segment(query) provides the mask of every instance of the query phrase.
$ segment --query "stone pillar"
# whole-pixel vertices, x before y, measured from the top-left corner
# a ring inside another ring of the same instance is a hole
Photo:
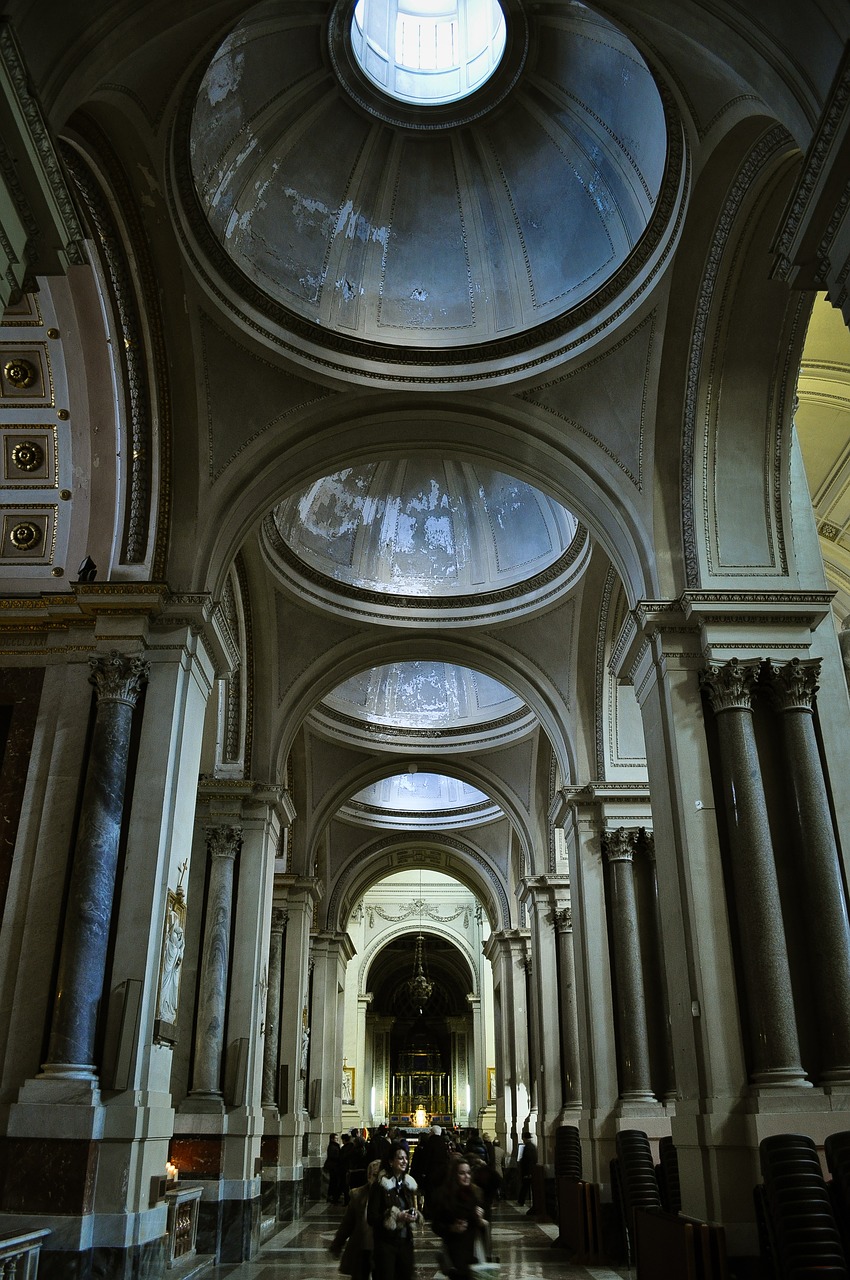
[[[494,994],[498,1008],[497,1027],[497,1080],[501,1083],[504,1115],[506,1157],[515,1163],[518,1144],[530,1111],[528,1020],[525,965],[527,957],[528,930],[511,929],[492,934],[485,944],[484,955],[493,965]]]
[[[753,1082],[762,1087],[806,1085],[801,1063],[778,885],[752,717],[751,694],[759,663],[741,663],[734,658],[722,665],[710,665],[701,672],[700,682],[717,717],[720,762],[741,946],[741,961],[747,997]]]
[[[226,826],[208,829],[207,836],[210,870],[195,1032],[195,1053],[191,1092],[180,1110],[187,1111],[224,1111],[221,1079],[230,941],[234,864],[241,845],[242,834],[239,828]]]
[[[314,878],[280,875],[275,877],[275,902],[289,911],[284,943],[278,1108],[279,1162],[276,1175],[278,1182],[278,1216],[283,1221],[290,1221],[300,1216],[303,1197],[303,1176],[302,1140],[310,1121],[305,1107],[306,1073],[310,1034],[308,1005],[310,932],[315,904],[321,895],[321,886]]]
[[[282,974],[283,940],[288,914],[285,909],[274,908],[272,912],[268,966],[262,1087],[262,1107],[277,1114],[278,1069],[280,1036],[281,986]]]
[[[348,934],[323,931],[312,939],[311,954],[314,963],[310,1020],[310,1073],[308,1094],[311,1119],[310,1152],[312,1164],[320,1169],[330,1134],[341,1128],[343,1045],[340,993],[344,991],[346,966],[354,954],[354,946]],[[355,1089],[360,1093],[365,1086],[365,1081],[355,1082]]]
[[[481,1116],[487,1105],[485,1048],[482,1015],[482,999],[468,992],[467,1001],[470,1009],[472,1025],[470,1092],[470,1124],[481,1127]]]
[[[818,688],[820,659],[802,661],[796,657],[780,668],[767,663],[766,674],[782,726],[783,742],[784,785],[794,823],[799,885],[803,894],[803,916],[808,925],[807,938],[820,1042],[823,1054],[821,1081],[830,1085],[850,1085],[850,923],[826,785],[813,720],[813,700]]]
[[[603,849],[609,869],[609,886],[614,959],[614,978],[615,1012],[619,1036],[620,1097],[624,1103],[644,1103],[653,1101],[644,983],[638,924],[633,862],[638,833],[621,827],[603,834]]]
[[[108,657],[91,658],[91,682],[96,688],[96,711],[73,862],[48,1052],[42,1072],[43,1076],[95,1080],[94,1047],[96,1026],[103,990],[123,808],[133,710],[149,669],[141,658],[112,652]]]
[[[534,1052],[533,1065],[537,1096],[532,1100],[532,1113],[536,1102],[536,1131],[539,1161],[550,1165],[554,1155],[554,1132],[562,1105],[561,1035],[550,1034],[553,995],[557,994],[558,986],[556,938],[555,933],[555,895],[566,879],[548,875],[527,879],[521,887],[520,900],[526,902],[530,912],[532,968],[529,977]]]
[[[580,1059],[575,977],[575,962],[571,906],[563,906],[556,910],[555,919],[557,947],[559,1008],[559,1023],[561,1042],[561,1073],[562,1107],[559,1123],[573,1123],[567,1116],[580,1109],[582,1100]]]
[[[471,1108],[471,1089],[470,1093],[470,1110],[467,1112],[467,1086],[469,1082],[469,1021],[467,1017],[446,1017],[446,1025],[451,1035],[451,1096],[449,1104],[454,1113],[457,1123],[461,1126],[475,1124],[474,1113]]]

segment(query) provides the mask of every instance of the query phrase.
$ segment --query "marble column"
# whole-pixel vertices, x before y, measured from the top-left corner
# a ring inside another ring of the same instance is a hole
[[[633,862],[639,832],[621,827],[603,834],[603,849],[609,869],[609,884],[614,960],[615,1009],[619,1038],[620,1096],[623,1102],[651,1102],[655,1099],[652,1090],[645,994],[638,924]]]
[[[557,943],[558,985],[559,993],[559,1022],[561,1041],[561,1066],[562,1112],[580,1109],[582,1103],[578,1017],[576,997],[575,962],[571,906],[556,909],[555,920]]]
[[[803,914],[807,924],[807,949],[813,978],[812,989],[818,1016],[818,1028],[823,1057],[821,1081],[830,1084],[850,1084],[850,924],[827,790],[814,726],[813,703],[818,687],[820,659],[802,661],[796,657],[782,667],[766,666],[766,676],[782,726],[785,792],[794,825],[799,884],[804,898]]]
[[[142,658],[112,652],[108,657],[91,658],[91,682],[96,688],[96,712],[82,801],[63,936],[47,1060],[42,1069],[43,1076],[95,1079],[94,1051],[96,1026],[103,989],[122,821],[133,711],[149,670]]]
[[[208,829],[207,835],[210,869],[195,1034],[195,1050],[192,1088],[181,1111],[202,1110],[223,1111],[224,1107],[221,1085],[221,1069],[223,1052],[235,859],[241,846],[241,829],[224,826]]]
[[[779,890],[768,820],[768,814],[754,732],[751,698],[759,663],[742,663],[734,658],[720,666],[712,665],[702,670],[699,678],[717,719],[720,762],[741,948],[741,962],[747,998],[753,1083],[761,1087],[800,1086],[807,1084],[801,1063]]]
[[[654,973],[654,981],[657,986],[655,1014],[661,1044],[656,1046],[661,1053],[664,1066],[663,1101],[667,1104],[674,1103],[676,1096],[675,1074],[666,985],[666,968],[664,960],[663,933],[657,881],[657,869],[654,832],[644,829],[641,834],[641,845],[648,862],[651,875],[649,891],[651,909],[648,923],[650,936],[648,942]]]
[[[272,912],[268,970],[268,986],[266,998],[265,1030],[262,1085],[262,1106],[273,1111],[277,1109],[278,1064],[279,1056],[283,938],[288,914],[285,909],[274,908]]]

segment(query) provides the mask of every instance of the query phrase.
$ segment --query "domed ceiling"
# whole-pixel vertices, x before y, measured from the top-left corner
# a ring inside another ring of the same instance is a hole
[[[340,816],[354,822],[374,826],[419,829],[446,829],[478,824],[501,817],[502,810],[480,790],[458,779],[444,774],[415,771],[390,776],[359,791],[340,809]]]
[[[465,750],[505,742],[528,733],[537,724],[536,717],[518,696],[498,681],[478,671],[451,663],[432,660],[391,663],[365,671],[339,685],[312,713],[311,722],[326,733],[372,747],[427,751]]]
[[[656,211],[667,155],[666,115],[654,79],[634,46],[612,25],[576,1],[536,5],[526,13],[518,1],[507,4],[509,61],[516,73],[495,110],[487,86],[465,99],[462,129],[447,108],[420,108],[402,128],[392,114],[395,103],[367,82],[350,55],[351,2],[340,0],[328,25],[326,8],[298,0],[269,0],[253,8],[219,47],[199,87],[190,127],[190,159],[194,190],[216,243],[251,289],[251,305],[270,303],[311,324],[315,342],[334,330],[335,338],[417,348],[463,348],[533,329],[573,311],[601,289],[630,257]]]
[[[298,575],[386,608],[395,623],[407,612],[440,613],[442,606],[487,606],[506,595],[539,594],[570,582],[582,566],[587,534],[568,510],[528,483],[480,464],[419,456],[359,465],[323,477],[278,504],[264,527],[266,550],[286,576]]]

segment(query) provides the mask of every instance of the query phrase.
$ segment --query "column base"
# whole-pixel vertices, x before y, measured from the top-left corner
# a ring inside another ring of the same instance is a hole
[[[178,1108],[178,1114],[209,1114],[222,1115],[226,1112],[222,1093],[198,1091],[188,1094]]]
[[[818,1083],[823,1086],[832,1089],[841,1089],[845,1091],[850,1091],[850,1065],[837,1067],[821,1073]]]
[[[769,1069],[765,1071],[754,1073],[751,1077],[752,1085],[760,1090],[773,1089],[803,1088],[808,1089],[813,1087],[811,1081],[807,1080],[801,1065],[792,1067]]]

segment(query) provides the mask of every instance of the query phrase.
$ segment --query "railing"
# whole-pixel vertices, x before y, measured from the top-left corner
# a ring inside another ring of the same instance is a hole
[[[0,1239],[0,1280],[36,1280],[40,1250],[46,1236],[50,1234],[49,1230],[43,1229]]]

